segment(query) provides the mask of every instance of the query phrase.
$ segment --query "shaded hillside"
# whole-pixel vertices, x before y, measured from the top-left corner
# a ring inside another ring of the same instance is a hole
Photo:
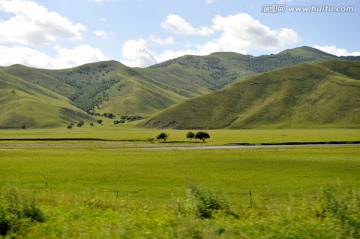
[[[84,112],[72,105],[70,101],[66,98],[40,86],[34,84],[0,71],[0,128],[38,128],[62,126],[71,123],[77,123],[81,121],[87,121],[92,120],[90,116]]]
[[[360,62],[328,61],[319,63],[306,63],[262,74],[236,83],[222,90],[218,91],[183,102],[160,113],[144,123],[145,127],[191,129],[206,128],[210,129],[221,128],[284,128],[359,127],[360,123]]]

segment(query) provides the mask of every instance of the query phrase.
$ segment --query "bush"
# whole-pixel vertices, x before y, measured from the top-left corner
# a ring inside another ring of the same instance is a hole
[[[192,184],[190,184],[187,191],[188,197],[193,208],[197,216],[203,219],[208,219],[212,218],[214,213],[218,211],[222,211],[228,214],[236,216],[237,215],[230,211],[230,207],[224,197],[211,191],[211,190],[204,188],[200,188]]]
[[[205,139],[210,138],[210,135],[206,132],[200,131],[196,133],[195,136],[196,139],[201,139],[199,140],[205,141]]]
[[[168,137],[168,134],[167,134],[163,132],[159,134],[156,139],[158,140],[163,139],[165,142]]]
[[[325,217],[330,215],[340,221],[343,228],[344,228],[348,238],[360,238],[360,230],[359,232],[360,224],[360,192],[353,190],[338,192],[336,196],[336,190],[326,189],[324,192],[324,199],[323,211],[316,216],[320,216]]]
[[[34,197],[30,199],[21,194],[15,189],[12,189],[4,192],[0,192],[0,235],[3,236],[9,235],[17,233],[25,233],[27,227],[31,226],[34,222],[44,222],[45,220],[44,214],[42,212],[37,206]]]
[[[194,138],[195,136],[196,135],[192,132],[188,132],[186,135],[186,138],[189,138],[190,140]]]

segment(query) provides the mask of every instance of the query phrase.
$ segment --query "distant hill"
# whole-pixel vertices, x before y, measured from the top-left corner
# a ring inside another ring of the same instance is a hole
[[[312,128],[339,127],[360,128],[360,61],[355,62],[337,61],[326,61],[317,63],[306,63],[265,73],[236,83],[224,89],[185,101],[167,109],[145,122],[142,126],[156,128],[197,129],[207,129],[230,128],[240,129],[249,128]]]
[[[56,127],[68,124],[70,122],[75,122],[77,123],[86,120],[90,120],[91,118],[87,113],[79,109],[71,104],[70,100],[47,89],[0,71],[0,100],[1,104],[0,111],[0,129],[9,128],[37,128]]]
[[[131,116],[150,117],[176,104],[223,88],[231,84],[262,73],[306,62],[318,62],[331,59],[340,60],[356,60],[358,57],[346,58],[340,58],[309,47],[300,47],[275,54],[256,57],[229,52],[215,53],[205,56],[184,56],[145,68],[131,68],[115,61],[97,62],[68,69],[56,70],[39,69],[17,65],[6,67],[0,67],[2,75],[2,80],[8,82],[6,88],[0,86],[0,90],[16,90],[24,92],[29,86],[37,91],[28,93],[38,99],[45,96],[50,99],[42,102],[53,100],[60,101],[66,104],[63,108],[75,110],[76,118],[93,120],[90,115],[99,115],[110,113],[118,118],[122,116]],[[30,114],[33,112],[40,113],[32,110],[29,115],[32,126],[41,127],[45,125],[59,125],[65,123],[64,117],[57,114],[52,114],[54,124],[46,124]],[[24,116],[10,117],[10,111],[2,109],[3,117],[7,116],[6,120],[0,121],[12,126],[8,122],[22,121]],[[2,105],[8,105],[11,98],[3,98]],[[23,105],[24,109],[30,105]]]

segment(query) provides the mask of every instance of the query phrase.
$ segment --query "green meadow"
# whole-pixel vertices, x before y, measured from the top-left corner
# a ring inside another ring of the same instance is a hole
[[[359,141],[359,130],[226,130],[208,131],[211,137],[206,143],[186,139],[186,131],[163,130],[170,135],[166,142],[153,140],[161,131],[104,127],[102,131],[84,127],[80,129],[30,130],[0,131],[0,232],[0,237],[7,238],[359,238],[360,214],[360,147],[356,145],[335,146],[331,145],[258,147],[221,149],[217,148],[203,149],[188,147],[247,143],[322,142],[344,141],[343,142]],[[88,140],[92,138],[104,139],[108,141]]]

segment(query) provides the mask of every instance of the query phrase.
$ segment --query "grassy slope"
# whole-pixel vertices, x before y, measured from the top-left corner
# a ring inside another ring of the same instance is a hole
[[[164,111],[151,119],[145,124],[147,127],[198,128],[302,128],[329,127],[359,127],[359,113],[360,62],[329,61],[321,63],[307,63],[267,73],[236,83],[228,88],[181,103]]]
[[[15,128],[24,126],[29,127],[53,127],[67,124],[71,122],[77,123],[81,120],[90,120],[89,116],[69,103],[69,100],[64,97],[44,88],[5,73],[0,71],[0,99],[1,105],[0,112],[0,127],[5,128]]]

